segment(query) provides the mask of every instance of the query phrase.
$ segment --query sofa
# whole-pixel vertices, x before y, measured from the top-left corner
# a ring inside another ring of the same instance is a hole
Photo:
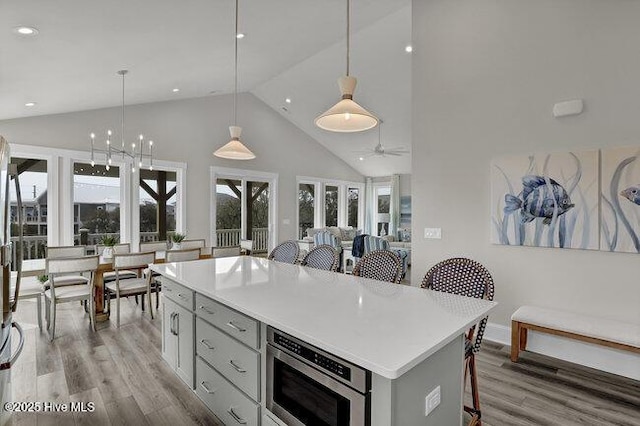
[[[307,236],[303,238],[303,241],[308,248],[312,247],[314,240],[314,235],[318,233],[326,231],[331,233],[339,239],[343,251],[350,251],[352,247],[354,237],[363,231],[351,227],[325,227],[321,228],[308,228],[306,232]],[[398,242],[394,236],[386,236],[382,238],[388,241],[391,249],[405,249],[407,253],[407,264],[411,266],[411,242]],[[301,248],[304,248],[301,244]]]

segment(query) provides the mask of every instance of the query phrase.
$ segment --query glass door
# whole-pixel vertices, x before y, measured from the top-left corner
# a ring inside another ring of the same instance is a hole
[[[228,247],[239,246],[241,240],[252,240],[252,254],[265,254],[275,246],[275,206],[272,200],[276,196],[277,184],[277,175],[232,169],[224,169],[217,174],[215,166],[212,170],[215,186],[211,208],[215,210],[215,214],[212,218],[214,231],[212,237],[216,247]]]
[[[253,240],[253,253],[266,253],[269,249],[269,205],[270,201],[269,186],[269,182],[255,181],[246,181],[247,200],[246,205],[246,230],[245,239]]]

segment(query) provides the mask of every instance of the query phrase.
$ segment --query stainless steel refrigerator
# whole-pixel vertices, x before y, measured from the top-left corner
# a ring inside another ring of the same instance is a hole
[[[9,144],[0,135],[0,280],[1,284],[0,293],[0,306],[2,306],[2,321],[0,331],[0,402],[0,426],[4,426],[11,417],[11,413],[4,410],[4,403],[12,400],[11,385],[11,369],[21,352],[24,344],[24,335],[21,327],[11,317],[17,306],[21,275],[22,251],[22,207],[17,169],[10,162],[10,153]],[[17,248],[12,248],[10,232],[11,215],[9,190],[12,179],[15,185],[17,200],[18,232],[20,236]],[[17,279],[12,283],[11,265],[12,249],[17,249],[16,261]],[[19,340],[12,339],[17,336]],[[11,332],[15,329],[16,333]]]

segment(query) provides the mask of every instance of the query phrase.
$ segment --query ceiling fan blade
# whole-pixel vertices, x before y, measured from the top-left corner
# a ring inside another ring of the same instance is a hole
[[[394,147],[385,147],[385,151],[390,152],[388,151],[404,152],[408,153],[409,151],[406,147],[402,146],[398,146]]]
[[[402,156],[403,154],[401,153],[385,151],[385,155],[398,156]]]

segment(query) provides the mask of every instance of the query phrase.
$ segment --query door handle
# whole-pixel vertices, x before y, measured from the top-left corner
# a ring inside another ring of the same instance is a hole
[[[203,311],[208,314],[213,315],[215,314],[215,312],[211,310],[207,307],[203,305],[202,305],[198,307],[200,308],[199,309]]]
[[[210,350],[214,350],[216,348],[213,346],[211,346],[207,339],[202,339],[201,338],[200,343],[208,349]]]
[[[210,394],[214,394],[216,391],[217,390],[212,390],[207,386],[205,381],[202,381],[200,384],[200,386],[204,389],[206,393]]]
[[[231,321],[229,321],[226,325],[238,331],[239,332],[246,332],[247,330],[238,326]]]
[[[179,313],[175,313],[175,328],[174,326],[175,333],[174,333],[177,337],[179,334]]]
[[[246,373],[246,370],[237,365],[233,360],[230,360],[229,363],[237,372],[242,373]]]
[[[246,424],[247,422],[236,414],[232,406],[227,411],[232,417],[234,420],[240,424]]]
[[[174,323],[173,325],[174,317],[175,313],[171,313],[170,315],[169,324],[170,331],[173,336],[174,333]]]

